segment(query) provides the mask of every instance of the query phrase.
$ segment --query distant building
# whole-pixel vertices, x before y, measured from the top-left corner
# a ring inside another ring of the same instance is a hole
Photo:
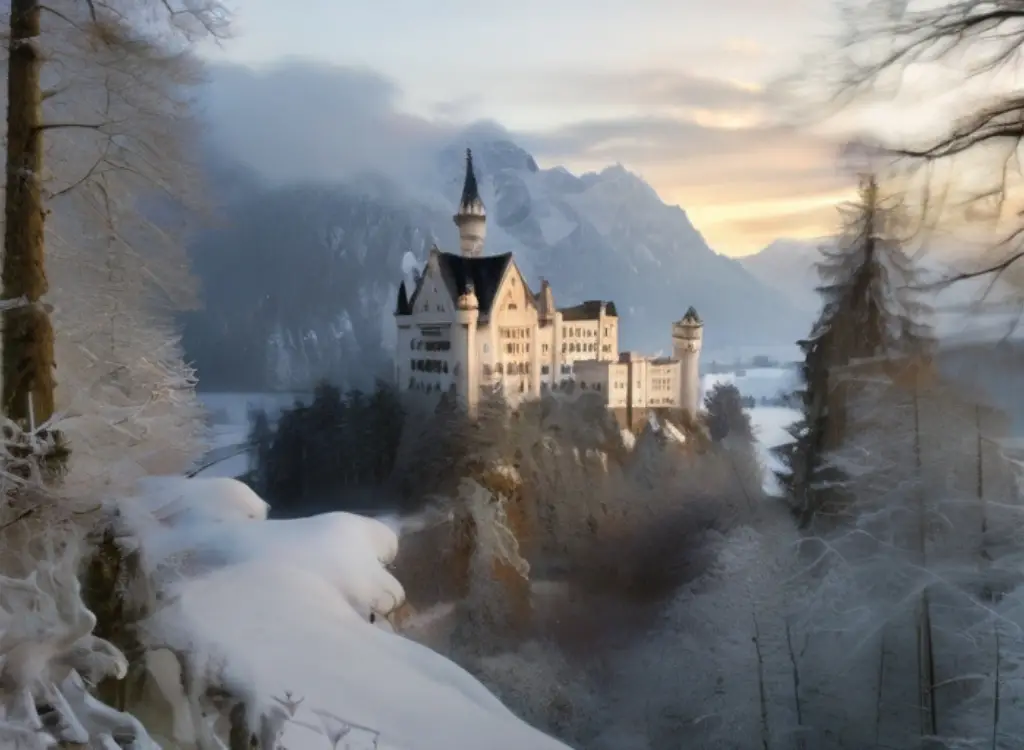
[[[572,307],[557,309],[552,288],[544,279],[534,294],[510,254],[485,255],[486,213],[473,168],[472,155],[467,149],[465,182],[458,210],[453,219],[460,233],[460,254],[431,249],[425,268],[410,295],[404,282],[400,285],[395,313],[398,332],[395,371],[398,386],[402,389],[452,393],[471,411],[475,411],[483,389],[500,390],[512,401],[539,397],[546,389],[558,389],[571,381],[604,394],[610,409],[641,404],[645,407],[686,408],[696,413],[700,391],[698,368],[703,324],[692,308],[673,328],[673,359],[650,359],[618,352],[618,313],[612,301],[591,300]]]

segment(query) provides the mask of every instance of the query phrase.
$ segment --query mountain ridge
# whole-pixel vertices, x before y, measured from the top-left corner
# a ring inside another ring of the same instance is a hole
[[[791,342],[799,333],[803,318],[783,295],[763,285],[742,264],[712,250],[681,207],[666,205],[648,183],[619,164],[578,175],[561,166],[542,169],[531,154],[508,138],[470,130],[436,151],[433,171],[400,180],[365,171],[344,181],[268,186],[214,152],[213,179],[221,180],[216,193],[231,196],[223,208],[227,221],[197,237],[191,254],[203,286],[206,309],[186,316],[184,342],[205,387],[295,388],[324,376],[347,385],[361,385],[374,375],[388,375],[393,354],[393,309],[399,284],[413,263],[423,264],[430,247],[458,248],[457,231],[451,219],[462,184],[465,146],[471,147],[489,222],[485,253],[513,252],[532,288],[547,278],[561,307],[592,298],[614,299],[622,317],[620,346],[653,352],[669,347],[669,325],[693,304],[706,320],[705,346]]]

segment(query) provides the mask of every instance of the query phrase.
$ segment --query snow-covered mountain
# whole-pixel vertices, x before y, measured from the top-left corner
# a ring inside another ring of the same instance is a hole
[[[1024,333],[1024,328],[1015,326],[1020,321],[1022,292],[1009,281],[986,276],[959,281],[954,284],[929,286],[923,298],[934,310],[932,322],[940,336],[947,340],[970,341],[995,340],[1007,335],[1018,336]],[[759,252],[740,259],[741,265],[761,282],[782,294],[805,314],[807,328],[820,309],[820,301],[815,289],[819,282],[815,265],[820,257],[819,248],[831,245],[835,239],[824,237],[812,240],[794,239],[778,239]],[[984,248],[978,244],[942,238],[929,242],[926,250],[912,250],[921,274],[921,285],[927,285],[955,277],[959,272],[985,266]]]
[[[796,307],[804,313],[816,313],[819,307],[819,299],[815,289],[818,284],[818,277],[814,266],[818,248],[831,242],[831,238],[803,239],[781,238],[774,241],[757,253],[740,258],[739,262],[748,272],[765,285],[781,293]]]
[[[185,345],[198,363],[205,382],[226,387],[297,386],[324,375],[353,382],[372,373],[387,372],[393,344],[391,316],[399,282],[414,263],[423,263],[431,244],[456,249],[458,235],[451,219],[464,171],[464,148],[472,147],[483,198],[488,210],[487,253],[513,252],[532,286],[549,279],[560,307],[595,298],[614,299],[621,317],[621,347],[657,351],[670,348],[669,325],[693,304],[704,318],[706,347],[788,343],[802,332],[804,314],[786,296],[755,279],[740,263],[713,252],[680,207],[666,205],[645,181],[619,166],[577,176],[563,168],[541,169],[530,154],[508,139],[470,132],[436,154],[432,171],[399,182],[376,175],[356,175],[347,184],[273,188],[252,184],[241,198],[236,185],[226,207],[227,224],[198,238],[194,259],[205,288],[207,308],[189,319]],[[236,175],[238,170],[219,169],[217,174]]]

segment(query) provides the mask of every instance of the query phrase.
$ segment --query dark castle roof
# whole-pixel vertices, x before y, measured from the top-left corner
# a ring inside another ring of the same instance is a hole
[[[482,206],[483,203],[479,193],[479,189],[473,166],[472,155],[471,150],[467,148],[466,153],[466,172],[464,182],[463,190],[460,202],[460,210],[468,208],[476,203]]]
[[[480,315],[489,314],[494,302],[503,276],[512,259],[512,253],[490,256],[468,257],[451,253],[442,252],[437,255],[441,272],[454,302],[459,296],[467,291],[468,285],[472,286],[478,301]]]
[[[412,311],[404,281],[400,285],[398,294],[398,298],[395,311],[395,315],[410,315]]]
[[[563,321],[599,320],[601,314],[602,306],[604,306],[604,315],[612,317],[617,317],[617,311],[613,301],[604,302],[600,300],[589,300],[578,305],[560,310]]]
[[[472,287],[477,298],[480,315],[488,315],[493,307],[501,281],[512,260],[512,253],[490,256],[468,257],[457,254],[442,252],[435,249],[441,276],[453,302],[457,302],[459,296]],[[426,275],[420,279],[411,299],[405,298],[405,288],[404,283],[400,286],[396,314],[412,314],[414,304],[422,288]]]

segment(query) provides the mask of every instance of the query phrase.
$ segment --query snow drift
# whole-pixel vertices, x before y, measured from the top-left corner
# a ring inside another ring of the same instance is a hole
[[[124,504],[123,515],[137,540],[143,570],[156,587],[159,605],[142,624],[142,639],[153,655],[165,649],[184,658],[185,673],[200,683],[177,692],[165,658],[147,659],[153,677],[174,709],[169,741],[188,748],[212,733],[192,705],[214,687],[243,702],[253,731],[283,731],[281,742],[291,750],[321,750],[344,734],[352,747],[375,747],[392,750],[445,750],[486,746],[495,750],[566,748],[518,719],[476,679],[450,661],[427,648],[388,631],[385,617],[405,601],[402,586],[386,569],[398,551],[398,535],[384,522],[340,512],[296,520],[266,520],[266,505],[242,483],[225,479],[181,479],[168,477],[146,483],[139,499]]]

